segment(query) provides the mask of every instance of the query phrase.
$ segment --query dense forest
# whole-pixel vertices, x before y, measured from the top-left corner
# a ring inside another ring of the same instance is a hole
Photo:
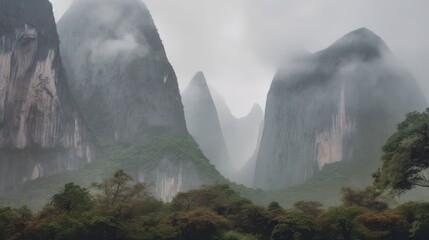
[[[342,205],[326,208],[318,201],[298,201],[289,209],[284,209],[275,201],[265,207],[256,205],[233,190],[227,184],[209,185],[186,192],[180,193],[169,203],[159,201],[149,194],[149,184],[134,181],[132,177],[122,170],[116,172],[112,177],[93,183],[88,189],[69,182],[59,193],[51,197],[51,202],[35,214],[28,207],[14,208],[0,208],[0,239],[183,239],[250,239],[292,240],[329,239],[387,239],[404,239],[427,240],[429,235],[429,202],[409,202],[397,205],[392,201],[392,196],[400,194],[417,186],[427,187],[429,182],[426,176],[429,165],[429,109],[421,113],[417,112],[409,113],[404,121],[398,125],[397,131],[389,139],[383,148],[383,165],[374,175],[374,183],[362,190],[342,188]]]
[[[343,205],[324,209],[320,203],[309,201],[299,201],[290,209],[284,209],[274,201],[266,207],[261,207],[242,197],[226,185],[204,186],[198,189],[178,194],[171,203],[162,203],[146,193],[147,185],[133,182],[132,178],[123,171],[117,171],[114,176],[92,186],[93,194],[87,189],[71,183],[67,184],[62,191],[54,195],[51,202],[36,214],[26,207],[16,209],[0,208],[0,239],[155,239],[271,239],[275,240],[288,239],[417,239],[425,240],[429,234],[429,203],[419,202],[410,202],[391,208],[383,201],[368,194],[369,190],[359,191],[343,189]]]

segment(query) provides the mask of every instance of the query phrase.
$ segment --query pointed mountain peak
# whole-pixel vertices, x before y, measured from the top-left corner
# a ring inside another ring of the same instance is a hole
[[[194,76],[190,82],[188,87],[197,87],[207,89],[209,89],[206,79],[203,72],[202,71],[198,71]]]
[[[365,27],[361,27],[361,28],[356,29],[350,32],[349,34],[363,35],[372,36],[378,37],[374,32],[369,29]]]
[[[376,34],[370,30],[366,28],[363,27],[350,32],[341,38],[338,42],[347,42],[351,43],[356,42],[371,44],[376,44],[380,45],[385,44],[383,40]]]
[[[364,58],[364,59],[368,59],[381,56],[384,52],[388,52],[389,50],[385,42],[376,34],[370,30],[366,28],[359,28],[345,35],[331,45],[327,50],[334,50],[342,55],[351,56],[360,56]]]
[[[251,115],[259,115],[263,116],[263,111],[259,104],[255,103],[249,113],[248,116]]]
[[[205,77],[203,73],[203,72],[200,71],[196,73],[182,93],[182,97],[186,96],[189,97],[194,96],[191,98],[200,98],[198,99],[206,98],[206,99],[214,104],[212,94]]]

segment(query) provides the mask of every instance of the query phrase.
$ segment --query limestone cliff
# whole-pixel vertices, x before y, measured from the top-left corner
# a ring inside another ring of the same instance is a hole
[[[407,112],[421,110],[427,106],[425,99],[414,78],[400,65],[381,38],[367,29],[362,28],[349,33],[326,49],[316,53],[300,56],[284,64],[278,71],[272,83],[267,99],[265,122],[255,173],[254,186],[267,189],[278,189],[301,183],[315,174],[326,164],[342,161],[359,161],[362,166],[374,166],[379,160],[382,145]]]
[[[55,173],[78,168],[94,159],[94,148],[91,144],[88,132],[70,97],[64,74],[60,57],[58,37],[51,5],[48,0],[0,0],[0,192],[11,192],[20,184],[28,180]]]
[[[175,134],[187,134],[182,104],[175,73],[167,58],[162,42],[149,11],[141,0],[75,0],[69,9],[60,20],[58,24],[58,29],[61,41],[61,50],[66,71],[69,76],[69,83],[78,102],[82,103],[82,110],[85,118],[96,133],[108,138],[114,138],[117,142],[131,143],[156,128],[165,130]]]

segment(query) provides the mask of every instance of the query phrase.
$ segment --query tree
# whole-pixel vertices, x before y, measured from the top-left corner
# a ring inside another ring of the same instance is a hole
[[[29,223],[32,217],[32,212],[27,207],[23,207],[16,209],[8,207],[4,208],[0,208],[0,239],[17,239],[22,236],[22,233]]]
[[[394,212],[402,216],[408,223],[411,227],[410,231],[412,239],[419,240],[426,240],[429,235],[429,203],[425,202],[410,202],[399,205],[394,211]]]
[[[400,194],[417,186],[424,187],[429,187],[429,178],[428,174],[429,162],[429,108],[422,112],[412,112],[406,115],[406,119],[398,125],[397,130],[388,140],[383,147],[384,154],[382,158],[383,164],[381,168],[374,174],[375,184],[379,189],[385,190],[389,190],[393,193]]]
[[[224,233],[221,239],[224,240],[258,240],[258,238],[256,236],[248,234],[238,232],[234,231],[231,231]]]
[[[147,190],[147,184],[139,182],[131,185],[135,180],[129,175],[122,170],[120,170],[115,173],[113,177],[104,180],[100,183],[94,183],[91,185],[100,191],[102,193],[97,195],[97,199],[100,206],[105,209],[110,210],[116,209],[120,211],[127,209],[127,204],[131,204],[135,199],[139,197],[143,197],[147,195],[146,188]]]
[[[321,207],[323,206],[320,202],[314,201],[299,201],[294,204],[294,207],[299,210],[303,213],[307,215],[311,216],[315,218],[319,216],[322,212],[322,211]]]
[[[55,208],[65,212],[70,213],[74,211],[79,211],[88,210],[91,206],[92,202],[91,197],[87,189],[81,187],[73,183],[69,183],[65,185],[65,186],[63,191],[54,195],[52,198],[52,203]]]
[[[358,227],[357,234],[359,237],[359,239],[390,240],[398,240],[407,239],[408,235],[409,235],[408,230],[409,227],[407,222],[399,215],[394,213],[387,212],[381,213],[369,212],[361,215],[356,218],[356,220]]]
[[[207,239],[212,239],[218,233],[222,232],[220,231],[229,229],[230,224],[228,220],[221,216],[208,209],[195,209],[188,212],[177,212],[171,216],[171,225],[179,228],[180,232],[180,239],[194,240]]]
[[[283,211],[283,209],[278,202],[274,201],[270,203],[267,208],[269,212],[270,211],[279,211],[279,212]]]
[[[320,216],[319,227],[322,235],[329,235],[324,237],[326,237],[329,239],[336,239],[340,237],[345,240],[349,240],[352,239],[352,233],[356,226],[355,222],[355,218],[360,215],[368,211],[364,208],[356,206],[342,206],[338,207],[332,207],[327,210]]]
[[[201,188],[193,190],[183,193],[179,193],[173,200],[171,204],[172,209],[176,211],[189,211],[196,208],[206,208],[211,210],[215,212],[220,215],[226,215],[233,214],[239,210],[242,205],[249,204],[250,201],[242,197],[236,192],[227,185],[223,184],[219,184],[211,186],[202,186]]]
[[[263,239],[269,239],[269,238],[274,227],[278,222],[275,215],[271,212],[267,211],[266,209],[256,205],[252,204],[248,204],[241,206],[240,210],[234,215],[229,217],[234,223],[236,230],[257,235],[258,235]]]
[[[176,239],[179,231],[177,227],[172,226],[170,223],[170,219],[163,213],[152,213],[147,215],[138,217],[132,221],[127,223],[123,232],[119,239],[127,239],[134,240],[132,239],[156,240],[171,240]]]
[[[305,240],[309,240],[313,238],[315,231],[315,224],[313,220],[313,217],[296,211],[292,211],[279,218],[279,222],[274,228],[271,235],[271,240],[293,240],[298,239]]]
[[[410,229],[411,235],[412,238],[416,240],[422,240],[427,239],[427,238],[429,235],[429,213],[425,212],[427,213],[424,213],[420,214],[412,224],[412,228]]]
[[[361,206],[372,210],[379,211],[383,211],[387,209],[388,205],[386,202],[381,200],[381,192],[377,191],[372,187],[368,187],[363,190],[354,190],[348,187],[342,189],[342,201],[344,205],[349,206]]]

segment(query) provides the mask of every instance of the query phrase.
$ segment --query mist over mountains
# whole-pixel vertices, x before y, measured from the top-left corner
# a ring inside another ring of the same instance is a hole
[[[307,54],[297,57],[294,61],[286,63],[277,72],[268,95],[263,134],[255,172],[254,186],[267,189],[279,189],[302,183],[313,176],[327,164],[343,161],[360,161],[363,169],[370,166],[375,170],[381,156],[381,147],[406,113],[427,107],[426,100],[416,81],[397,61],[381,38],[366,28],[362,28],[349,33],[324,50],[313,54]]]
[[[237,119],[231,112],[221,95],[209,86],[203,72],[198,72],[191,81],[186,89],[182,92],[186,120],[189,131],[206,155],[223,175],[239,183],[243,183],[241,178],[237,174],[246,163],[252,156],[258,143],[258,136],[263,118],[263,113],[261,108],[256,103],[247,116]]]
[[[124,169],[136,179],[150,183],[152,193],[158,198],[168,202],[179,192],[217,181],[225,181],[202,153],[186,129],[184,114],[175,73],[167,58],[161,41],[149,12],[140,0],[114,1],[86,1],[76,0],[58,24],[61,47],[59,43],[51,7],[47,0],[40,4],[36,0],[5,1],[1,1],[1,38],[2,42],[1,57],[2,94],[4,101],[1,109],[3,122],[1,126],[2,138],[0,166],[1,176],[1,192],[17,205],[21,201],[33,207],[39,207],[47,201],[46,196],[62,185],[72,181],[87,186],[119,169]]]
[[[222,132],[225,139],[229,154],[233,160],[233,164],[236,169],[242,168],[252,155],[258,143],[258,139],[259,129],[263,121],[264,116],[264,112],[258,104],[254,104],[254,105],[248,114],[240,118],[235,117],[232,113],[224,99],[214,88],[209,88],[218,113],[220,124],[222,128]]]
[[[381,148],[406,113],[427,108],[427,102],[417,82],[390,50],[386,43],[370,29],[361,28],[348,33],[326,49],[313,53],[303,53],[287,58],[278,69],[269,89],[265,110],[255,101],[253,108],[242,118],[235,117],[225,99],[212,85],[211,75],[198,71],[184,91],[180,93],[177,77],[149,9],[141,0],[75,0],[56,26],[51,5],[48,0],[0,0],[0,201],[16,204],[27,204],[34,208],[42,207],[58,188],[69,182],[87,186],[121,169],[126,171],[136,181],[148,183],[155,198],[169,203],[177,194],[208,184],[228,184],[248,198],[262,204],[294,187],[302,188],[305,196],[311,196],[313,189],[308,186],[322,175],[341,176],[345,184],[358,181],[370,181],[372,174],[380,164]],[[318,190],[328,192],[332,187],[324,183]],[[339,199],[336,195],[319,201],[334,202]],[[347,175],[352,165],[355,175]],[[282,200],[286,202],[293,196],[288,195]]]

